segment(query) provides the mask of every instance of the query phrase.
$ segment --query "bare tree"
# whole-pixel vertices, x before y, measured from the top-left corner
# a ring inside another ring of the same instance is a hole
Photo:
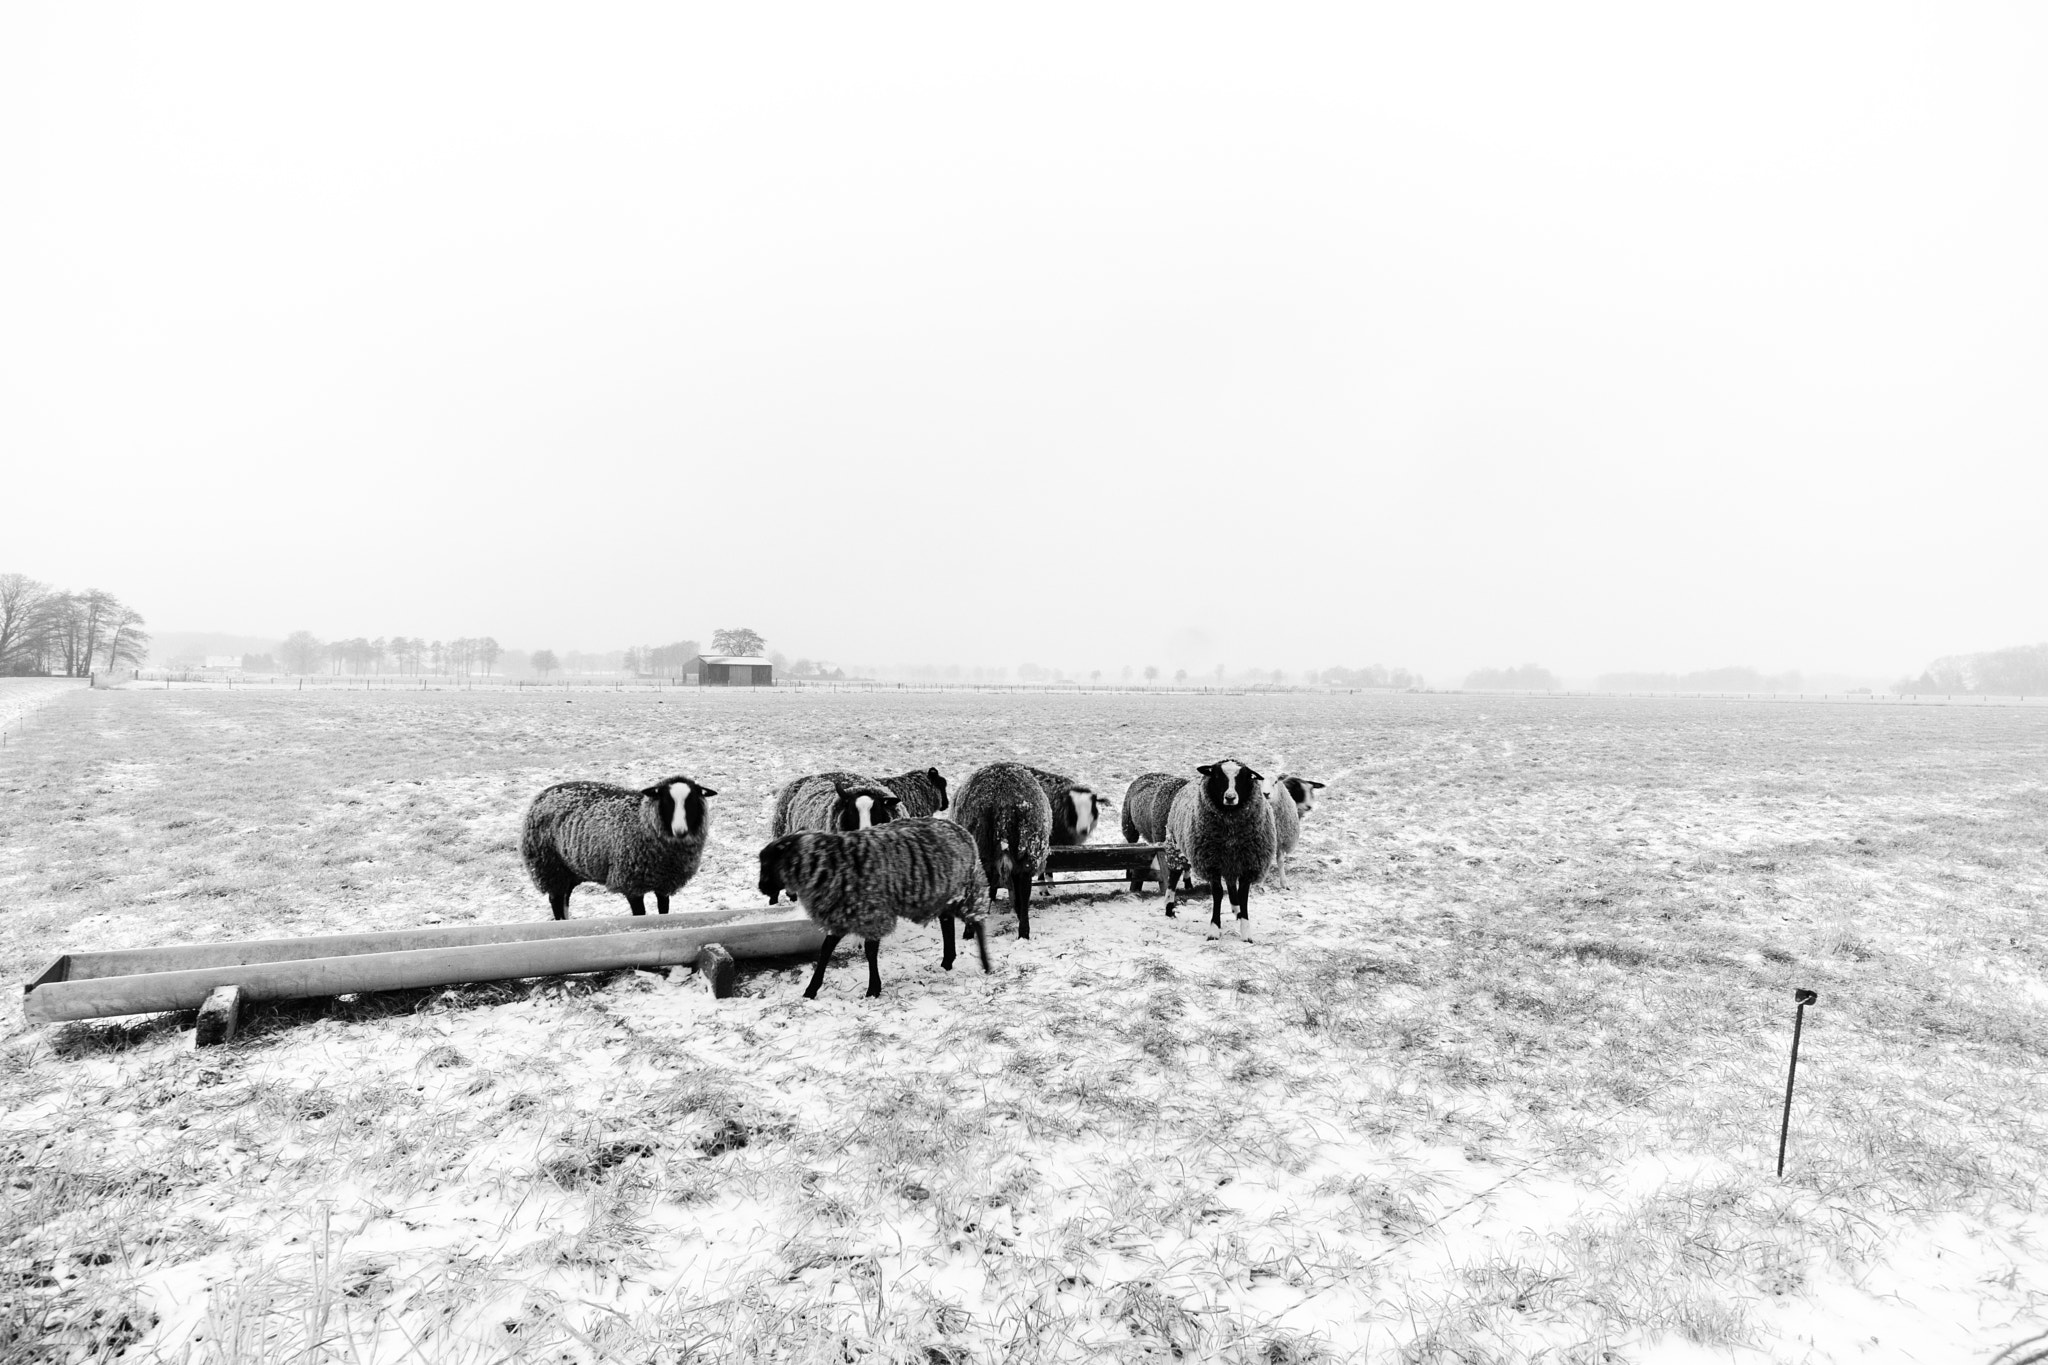
[[[1157,679],[1159,672],[1158,667],[1153,665],[1147,665],[1144,670],[1144,677],[1148,685],[1152,683]]]
[[[741,656],[756,656],[761,654],[766,646],[765,638],[750,628],[715,629],[711,648],[715,654]]]
[[[24,574],[12,572],[0,575],[0,674],[24,671],[40,659],[43,633],[46,628],[43,609],[51,594],[49,586]]]
[[[554,652],[548,649],[534,651],[530,659],[530,665],[543,679],[561,666]]]
[[[287,671],[301,675],[313,672],[324,656],[325,645],[308,631],[300,630],[292,633],[279,647],[278,656]]]
[[[481,663],[484,674],[488,676],[503,653],[503,649],[494,637],[485,636],[475,642],[477,657]]]
[[[106,667],[111,672],[124,663],[138,666],[144,660],[150,640],[149,634],[139,628],[145,624],[145,618],[132,608],[121,606],[107,619],[108,632],[106,647]]]

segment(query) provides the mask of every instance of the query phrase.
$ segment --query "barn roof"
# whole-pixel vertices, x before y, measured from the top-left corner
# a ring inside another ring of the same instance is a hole
[[[772,660],[758,656],[734,656],[700,655],[697,661],[704,663],[727,665],[740,665],[772,667]]]

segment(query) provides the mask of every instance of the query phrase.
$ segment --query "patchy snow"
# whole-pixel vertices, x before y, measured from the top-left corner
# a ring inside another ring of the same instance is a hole
[[[65,1314],[80,1354],[125,1338],[131,1358],[286,1356],[341,1359],[682,1358],[687,1349],[806,1358],[1410,1358],[1847,1361],[1981,1358],[2038,1328],[2048,1285],[2036,1191],[2048,1160],[2037,1053],[2042,717],[1459,699],[711,697],[579,697],[573,708],[512,695],[143,693],[83,697],[68,745],[8,798],[35,834],[0,871],[18,962],[69,948],[544,915],[512,848],[525,798],[562,775],[643,781],[680,770],[719,788],[715,846],[681,906],[751,908],[764,793],[803,770],[937,765],[956,781],[979,759],[1023,754],[1117,794],[1138,772],[1225,756],[1332,782],[1305,824],[1293,891],[1253,893],[1253,942],[1206,940],[1203,896],[1167,920],[1158,899],[1098,886],[1045,893],[1025,943],[997,910],[993,973],[939,970],[937,929],[903,928],[883,946],[881,1001],[849,951],[806,1003],[803,963],[750,969],[732,1001],[646,973],[275,1009],[228,1049],[193,1052],[177,1021],[8,1035],[0,1149],[25,1176],[7,1254]],[[1813,984],[1788,1178],[1772,1179],[1791,986]],[[616,915],[618,899],[585,887],[571,913]]]

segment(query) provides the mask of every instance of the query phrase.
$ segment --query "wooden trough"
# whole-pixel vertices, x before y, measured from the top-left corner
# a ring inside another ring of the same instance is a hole
[[[24,987],[24,1018],[37,1023],[206,1008],[209,1014],[225,1010],[227,1037],[241,1003],[636,968],[695,965],[707,946],[720,945],[715,976],[730,994],[731,960],[817,952],[823,933],[803,914],[761,918],[748,911],[707,911],[664,916],[465,926],[66,954]],[[201,1042],[221,1030],[202,1017]]]
[[[1061,846],[1048,849],[1044,885],[1059,886],[1101,882],[1131,883],[1133,872],[1137,874],[1137,887],[1148,877],[1164,885],[1168,869],[1166,845],[1140,843],[1097,845]],[[1113,870],[1119,874],[1114,876],[1075,877],[1055,882],[1053,874],[1057,872],[1100,872]]]

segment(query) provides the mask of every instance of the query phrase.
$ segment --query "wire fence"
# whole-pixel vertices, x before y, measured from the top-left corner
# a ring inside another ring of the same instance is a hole
[[[128,677],[96,675],[94,685],[186,687],[231,690],[437,691],[448,690],[546,693],[707,691],[712,692],[980,693],[1022,695],[1224,696],[1279,695],[1463,696],[1481,699],[1500,698],[1691,700],[1878,705],[2048,706],[2048,695],[2007,695],[1972,693],[1897,693],[1886,691],[1774,692],[1539,690],[1472,690],[1456,688],[1380,688],[1288,683],[1101,683],[1069,681],[1043,683],[907,680],[780,678],[769,684],[704,685],[687,676],[583,676],[541,679],[451,674],[241,674],[202,670],[124,670]]]

